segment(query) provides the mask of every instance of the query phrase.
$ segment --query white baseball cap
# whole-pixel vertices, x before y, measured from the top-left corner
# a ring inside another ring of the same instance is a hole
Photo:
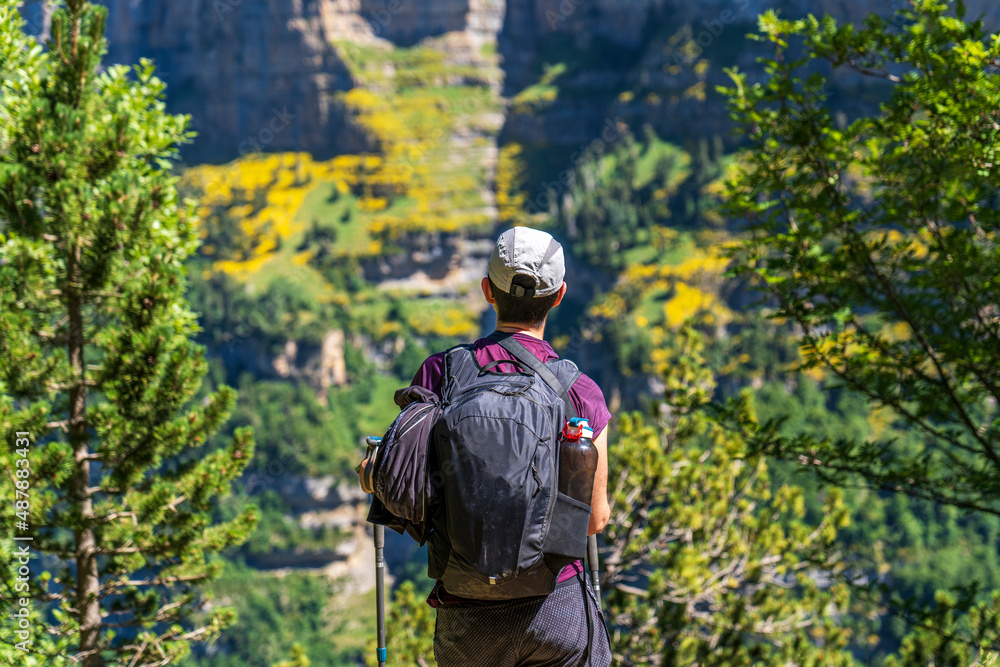
[[[555,294],[563,284],[565,273],[565,262],[562,246],[548,232],[521,226],[507,230],[498,238],[489,260],[488,269],[488,277],[498,289],[518,297],[523,296],[543,297]],[[524,275],[533,278],[535,282],[534,289],[511,284],[516,275]]]

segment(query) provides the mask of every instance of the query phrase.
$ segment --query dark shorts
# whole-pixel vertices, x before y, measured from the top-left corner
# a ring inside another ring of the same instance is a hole
[[[593,590],[582,574],[558,585],[550,596],[526,598],[503,603],[479,606],[442,606],[437,609],[434,654],[439,667],[610,667],[611,653],[606,628]]]

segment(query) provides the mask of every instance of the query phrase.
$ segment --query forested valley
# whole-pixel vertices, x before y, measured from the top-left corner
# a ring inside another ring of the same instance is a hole
[[[258,67],[291,84],[282,97],[323,80],[323,126],[308,107],[239,99],[240,132],[213,106],[198,120],[206,83],[183,73],[192,44],[149,39],[149,16],[120,4],[67,0],[54,10],[0,0],[0,408],[3,515],[0,656],[11,665],[146,665],[290,667],[374,664],[374,570],[367,502],[354,474],[367,435],[382,434],[398,410],[391,399],[428,355],[489,333],[496,321],[478,289],[495,237],[514,224],[552,232],[566,247],[568,294],[547,323],[546,339],[599,383],[610,407],[611,522],[600,538],[604,602],[617,665],[995,665],[1000,655],[1000,250],[1000,40],[995,7],[930,0],[820,10],[786,3],[714,2],[692,9],[665,3],[466,3],[453,25],[416,7],[386,1],[324,20],[320,54],[286,71],[287,44],[264,40]],[[424,547],[391,533],[388,544],[390,664],[432,665],[434,621]],[[201,9],[197,39],[256,35],[258,21],[286,34],[321,21],[262,4],[218,3]],[[30,653],[18,648],[19,544],[19,510],[32,529]],[[26,481],[30,460],[31,506],[13,502]]]

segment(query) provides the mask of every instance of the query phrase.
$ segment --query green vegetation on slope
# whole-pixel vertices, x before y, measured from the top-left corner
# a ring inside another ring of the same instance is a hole
[[[340,583],[330,581],[325,575],[296,573],[274,576],[231,562],[213,588],[215,598],[233,606],[240,622],[217,643],[200,649],[194,657],[182,663],[182,667],[269,667],[292,655],[297,646],[314,665],[350,665],[359,663],[368,637],[374,632],[374,608],[370,596],[344,595]]]
[[[456,65],[448,62],[444,53],[428,44],[404,49],[339,42],[335,44],[360,86],[340,95],[343,103],[354,113],[357,122],[369,133],[385,160],[383,172],[400,175],[401,187],[368,200],[368,206],[378,213],[368,231],[373,238],[390,243],[405,234],[423,234],[439,231],[486,231],[493,222],[487,213],[488,171],[485,157],[500,128],[494,119],[501,108],[498,95],[494,92],[500,77],[494,56],[477,65]],[[399,197],[406,197],[405,206],[393,206]]]

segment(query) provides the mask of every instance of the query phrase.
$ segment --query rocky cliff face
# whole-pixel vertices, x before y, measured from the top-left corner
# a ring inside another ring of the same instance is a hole
[[[144,57],[156,60],[159,75],[168,83],[168,110],[192,115],[192,128],[200,134],[195,144],[184,149],[185,157],[192,162],[227,161],[247,152],[305,150],[319,158],[365,150],[368,139],[350,121],[336,99],[336,92],[351,89],[355,83],[333,45],[334,39],[371,43],[381,38],[408,45],[425,37],[456,31],[467,31],[481,41],[496,35],[501,15],[487,0],[459,0],[452,2],[418,3],[407,0],[253,0],[97,0],[109,8],[107,62],[134,63]],[[42,0],[28,0],[22,11],[33,34],[47,33],[49,11]]]
[[[363,150],[369,141],[339,106],[335,94],[356,85],[332,42],[339,39],[371,44],[384,39],[405,47],[428,37],[461,33],[455,44],[473,51],[498,40],[506,79],[505,91],[510,98],[537,80],[543,63],[570,58],[580,67],[560,85],[585,89],[592,93],[582,105],[576,100],[534,110],[532,119],[511,117],[506,136],[528,142],[541,140],[575,146],[599,134],[604,119],[619,117],[653,125],[667,136],[697,120],[711,133],[724,130],[724,115],[709,110],[697,91],[708,86],[686,66],[672,72],[677,65],[690,65],[703,58],[752,69],[755,57],[742,46],[742,35],[752,29],[759,12],[776,6],[790,16],[828,12],[843,20],[858,20],[875,7],[861,0],[711,0],[695,3],[669,0],[164,0],[100,0],[109,7],[109,61],[132,63],[145,56],[155,59],[168,86],[168,106],[172,112],[189,113],[200,138],[184,152],[190,161],[227,161],[247,151],[306,150],[319,157]],[[43,33],[48,29],[43,0],[27,0],[23,11],[33,32]],[[988,22],[1000,26],[1000,6],[988,0],[968,0],[969,16],[984,13]],[[613,94],[630,87],[660,90],[655,99],[616,102]],[[905,0],[896,0],[881,9],[893,9]]]
[[[133,63],[141,57],[154,58],[168,87],[170,111],[192,114],[192,127],[200,134],[197,142],[185,151],[191,161],[227,160],[253,150],[307,150],[321,156],[363,148],[364,140],[360,132],[353,131],[333,99],[334,92],[352,87],[351,77],[331,45],[328,32],[331,26],[351,29],[349,18],[359,19],[346,8],[337,14],[342,0],[332,2],[213,0],[180,0],[160,1],[104,0],[109,9],[109,62]]]
[[[872,4],[858,0],[704,0],[695,3],[676,0],[509,0],[499,43],[505,71],[505,94],[516,101],[518,93],[539,80],[546,63],[567,62],[568,70],[553,83],[560,89],[559,98],[545,108],[529,108],[525,114],[512,104],[503,138],[526,144],[563,145],[568,153],[581,149],[601,134],[608,121],[623,121],[635,130],[648,124],[666,139],[680,143],[691,137],[727,136],[730,123],[726,110],[711,93],[716,85],[730,83],[721,68],[735,65],[745,72],[759,71],[758,48],[744,37],[755,30],[758,14],[774,8],[787,18],[829,14],[841,21],[861,22],[870,11],[889,13],[908,4],[908,0]],[[982,15],[988,26],[1000,26],[1000,5],[989,0],[966,1],[968,19]],[[848,113],[871,108],[872,97],[851,92],[838,101]]]
[[[322,159],[336,154],[359,152],[368,147],[368,138],[353,124],[336,99],[336,94],[356,85],[333,43],[336,39],[370,43],[384,39],[407,46],[427,37],[456,32],[467,33],[477,50],[485,41],[494,40],[502,22],[504,4],[495,0],[451,0],[428,2],[409,0],[141,0],[95,0],[109,8],[107,36],[109,47],[106,62],[134,63],[143,57],[155,59],[159,75],[168,83],[168,110],[192,115],[192,128],[199,133],[196,143],[184,149],[185,158],[192,162],[224,162],[251,151],[305,150]],[[27,0],[22,10],[32,34],[48,34],[48,10],[43,0]]]

